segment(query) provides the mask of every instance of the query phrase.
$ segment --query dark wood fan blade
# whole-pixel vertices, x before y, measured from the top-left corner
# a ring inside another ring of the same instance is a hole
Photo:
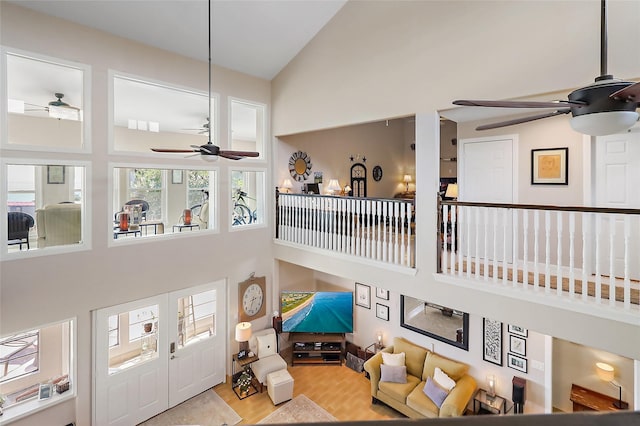
[[[546,118],[569,113],[572,110],[568,109],[562,109],[549,113],[509,120],[501,122],[478,126],[475,130],[486,130],[504,127],[519,124],[533,121]]]
[[[220,154],[224,153],[229,155],[243,157],[256,157],[260,156],[258,152],[246,151],[223,150],[218,151]]]
[[[638,102],[640,102],[640,82],[638,83],[632,84],[622,89],[617,91],[610,95],[610,98],[618,98]]]
[[[198,152],[199,150],[200,149],[194,150],[196,149],[173,149],[155,148],[151,148],[151,150],[155,152],[168,153],[185,153]]]
[[[244,157],[228,154],[228,152],[220,151],[218,155],[221,157],[233,160],[239,160],[243,158]]]
[[[556,108],[568,106],[572,104],[577,105],[587,105],[587,102],[573,101],[565,101],[563,100],[547,102],[529,101],[497,101],[475,100],[455,100],[452,104],[463,106],[497,107],[504,108]]]

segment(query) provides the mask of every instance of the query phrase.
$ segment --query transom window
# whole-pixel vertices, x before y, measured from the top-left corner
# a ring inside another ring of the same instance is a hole
[[[260,152],[260,157],[264,157],[264,140],[266,132],[265,127],[265,105],[231,98],[230,103],[231,136],[230,137],[232,150],[253,151]]]

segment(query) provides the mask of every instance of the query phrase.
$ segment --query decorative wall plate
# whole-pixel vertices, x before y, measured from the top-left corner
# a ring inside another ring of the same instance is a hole
[[[376,182],[381,180],[383,175],[383,171],[381,167],[381,166],[378,165],[374,167],[372,173],[374,181],[376,181]]]
[[[290,156],[289,163],[289,171],[293,179],[300,182],[306,180],[310,176],[312,165],[310,157],[306,153],[301,151],[297,151]]]

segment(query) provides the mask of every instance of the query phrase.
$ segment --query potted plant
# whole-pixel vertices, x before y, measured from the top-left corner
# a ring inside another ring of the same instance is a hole
[[[245,369],[241,374],[238,380],[237,384],[239,388],[241,396],[245,396],[248,394],[250,386],[252,381],[251,374]]]

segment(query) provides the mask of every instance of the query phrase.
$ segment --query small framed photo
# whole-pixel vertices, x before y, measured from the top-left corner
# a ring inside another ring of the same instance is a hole
[[[389,291],[379,287],[377,287],[376,290],[376,297],[380,299],[387,300],[389,300]]]
[[[510,339],[509,346],[509,351],[515,354],[519,355],[526,356],[526,339],[518,336],[510,335],[509,338]]]
[[[377,303],[376,304],[376,317],[383,320],[388,321],[389,321],[389,308],[388,306]]]
[[[371,310],[371,287],[367,285],[355,282],[355,304],[358,306],[364,307]]]
[[[65,184],[65,166],[61,165],[47,165],[47,184]]]
[[[502,322],[486,318],[484,318],[483,325],[483,360],[502,366],[503,362],[502,340],[503,328]]]
[[[507,362],[509,367],[527,374],[527,360],[524,358],[508,353],[507,356]]]
[[[183,182],[183,170],[178,170],[174,169],[173,171],[172,169],[172,184],[182,184]]]
[[[52,384],[40,384],[39,388],[38,397],[39,400],[42,400],[50,398],[52,396],[53,390]]]
[[[247,357],[247,351],[245,350],[240,350],[238,353],[237,357],[239,360],[243,359]]]
[[[568,148],[539,149],[535,149],[531,151],[531,184],[568,185]]]
[[[510,334],[514,334],[523,337],[528,337],[528,329],[513,325],[508,325],[508,331]]]

